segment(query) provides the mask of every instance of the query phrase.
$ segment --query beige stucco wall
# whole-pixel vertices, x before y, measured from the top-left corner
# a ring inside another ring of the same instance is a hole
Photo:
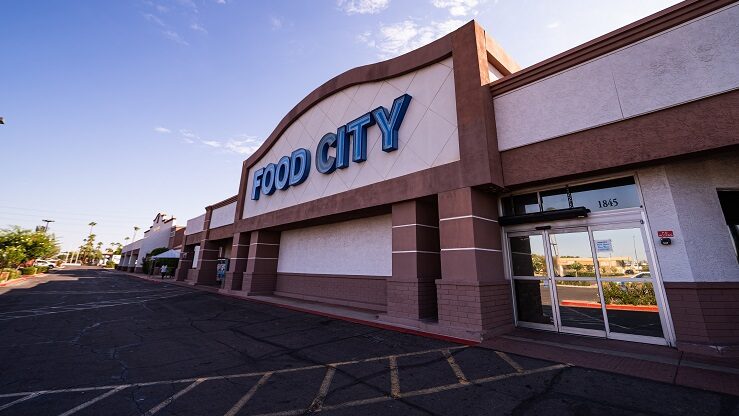
[[[440,62],[402,76],[379,82],[365,83],[342,90],[321,101],[296,120],[277,141],[273,147],[254,166],[249,177],[243,217],[250,217],[411,173],[456,161],[460,159],[457,127],[456,100],[451,57]],[[380,142],[381,134],[377,125],[368,129],[367,161],[361,163],[350,162],[348,169],[338,169],[330,174],[321,174],[315,168],[316,146],[324,134],[331,132],[335,133],[337,128],[380,106],[390,109],[394,99],[406,93],[411,95],[412,99],[399,132],[399,147],[397,151],[387,153],[382,151]],[[307,148],[311,153],[311,169],[308,179],[303,183],[283,191],[278,190],[271,196],[261,195],[259,201],[250,200],[253,184],[253,171],[275,162],[299,148]]]
[[[494,103],[499,150],[507,150],[651,112],[739,88],[739,5],[734,4],[603,56],[495,98]]]
[[[392,276],[392,221],[390,215],[378,216],[281,232],[278,266],[278,272],[285,273],[384,276]]]
[[[185,235],[189,235],[197,233],[204,230],[205,213],[200,216],[187,220],[186,230],[185,231]]]
[[[664,281],[685,282],[739,282],[739,266],[729,232],[718,200],[717,189],[739,189],[739,151],[717,156],[673,163],[640,170],[638,175],[658,260]],[[660,230],[673,230],[675,235],[670,246],[661,246],[656,233]]]
[[[234,222],[236,207],[236,202],[234,202],[225,206],[217,208],[212,211],[210,225],[211,229],[219,227],[230,224]]]

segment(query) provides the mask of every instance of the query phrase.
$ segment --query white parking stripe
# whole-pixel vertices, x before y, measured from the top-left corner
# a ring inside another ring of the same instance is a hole
[[[116,300],[110,300],[62,306],[52,306],[29,310],[12,311],[0,313],[0,321],[18,319],[46,315],[110,307],[139,303],[175,297],[197,292],[179,291],[170,291],[155,295],[148,295]]]
[[[72,409],[59,415],[60,416],[68,416],[73,414],[81,410],[90,406],[95,403],[108,397],[128,387],[124,386],[119,387],[97,396],[94,398],[84,403],[83,403]]]
[[[6,404],[2,406],[0,406],[0,411],[1,411],[10,407],[16,404],[32,399],[45,393],[45,391],[40,391],[38,392],[34,392],[12,402]]]
[[[162,402],[145,413],[145,416],[150,416],[155,414],[173,402],[180,397],[196,387],[207,379],[203,378],[199,378],[194,382],[178,392],[171,396],[166,399]]]
[[[224,416],[233,416],[237,414],[243,407],[254,395],[259,387],[266,383],[273,373],[269,372],[264,374],[254,386],[229,410]]]

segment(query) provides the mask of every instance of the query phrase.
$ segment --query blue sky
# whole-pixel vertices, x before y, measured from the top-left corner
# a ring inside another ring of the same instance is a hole
[[[475,18],[524,68],[676,3],[668,0],[533,1],[507,0],[352,0],[270,1],[223,0],[29,1],[4,2],[0,16],[0,37],[4,40],[0,58],[0,114],[7,122],[0,126],[0,228],[12,224],[32,228],[44,219],[57,220],[51,226],[67,250],[79,246],[89,230],[88,222],[98,222],[95,232],[106,245],[132,236],[134,224],[146,229],[158,211],[176,215],[180,224],[203,212],[203,207],[237,193],[241,162],[267,137],[282,117],[309,92],[333,76],[351,68],[396,56],[441,36]]]

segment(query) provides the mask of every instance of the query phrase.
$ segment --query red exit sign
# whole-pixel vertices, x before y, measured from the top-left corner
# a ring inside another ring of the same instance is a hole
[[[659,238],[665,238],[674,237],[674,234],[672,230],[665,230],[661,231],[658,231],[657,234]]]

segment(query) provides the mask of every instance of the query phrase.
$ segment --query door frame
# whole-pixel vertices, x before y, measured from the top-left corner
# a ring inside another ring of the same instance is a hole
[[[660,313],[660,320],[663,330],[664,338],[660,338],[628,334],[611,333],[608,329],[607,314],[603,309],[603,314],[605,326],[602,332],[604,338],[654,344],[675,346],[675,333],[665,292],[662,277],[645,211],[640,207],[609,211],[595,212],[585,218],[525,224],[502,227],[503,242],[502,247],[505,258],[504,269],[506,276],[510,283],[514,317],[514,322],[516,326],[576,334],[602,336],[589,330],[569,330],[564,332],[560,321],[558,300],[556,296],[555,280],[553,274],[548,236],[550,232],[571,229],[588,229],[591,251],[595,257],[596,252],[592,246],[593,240],[590,236],[593,228],[608,229],[608,225],[620,226],[631,224],[642,228],[642,237],[652,276],[656,299]],[[543,236],[548,270],[548,277],[552,299],[554,322],[553,326],[519,321],[511,265],[511,253],[508,236],[514,234],[538,234]],[[602,308],[605,308],[600,279],[597,279]]]

